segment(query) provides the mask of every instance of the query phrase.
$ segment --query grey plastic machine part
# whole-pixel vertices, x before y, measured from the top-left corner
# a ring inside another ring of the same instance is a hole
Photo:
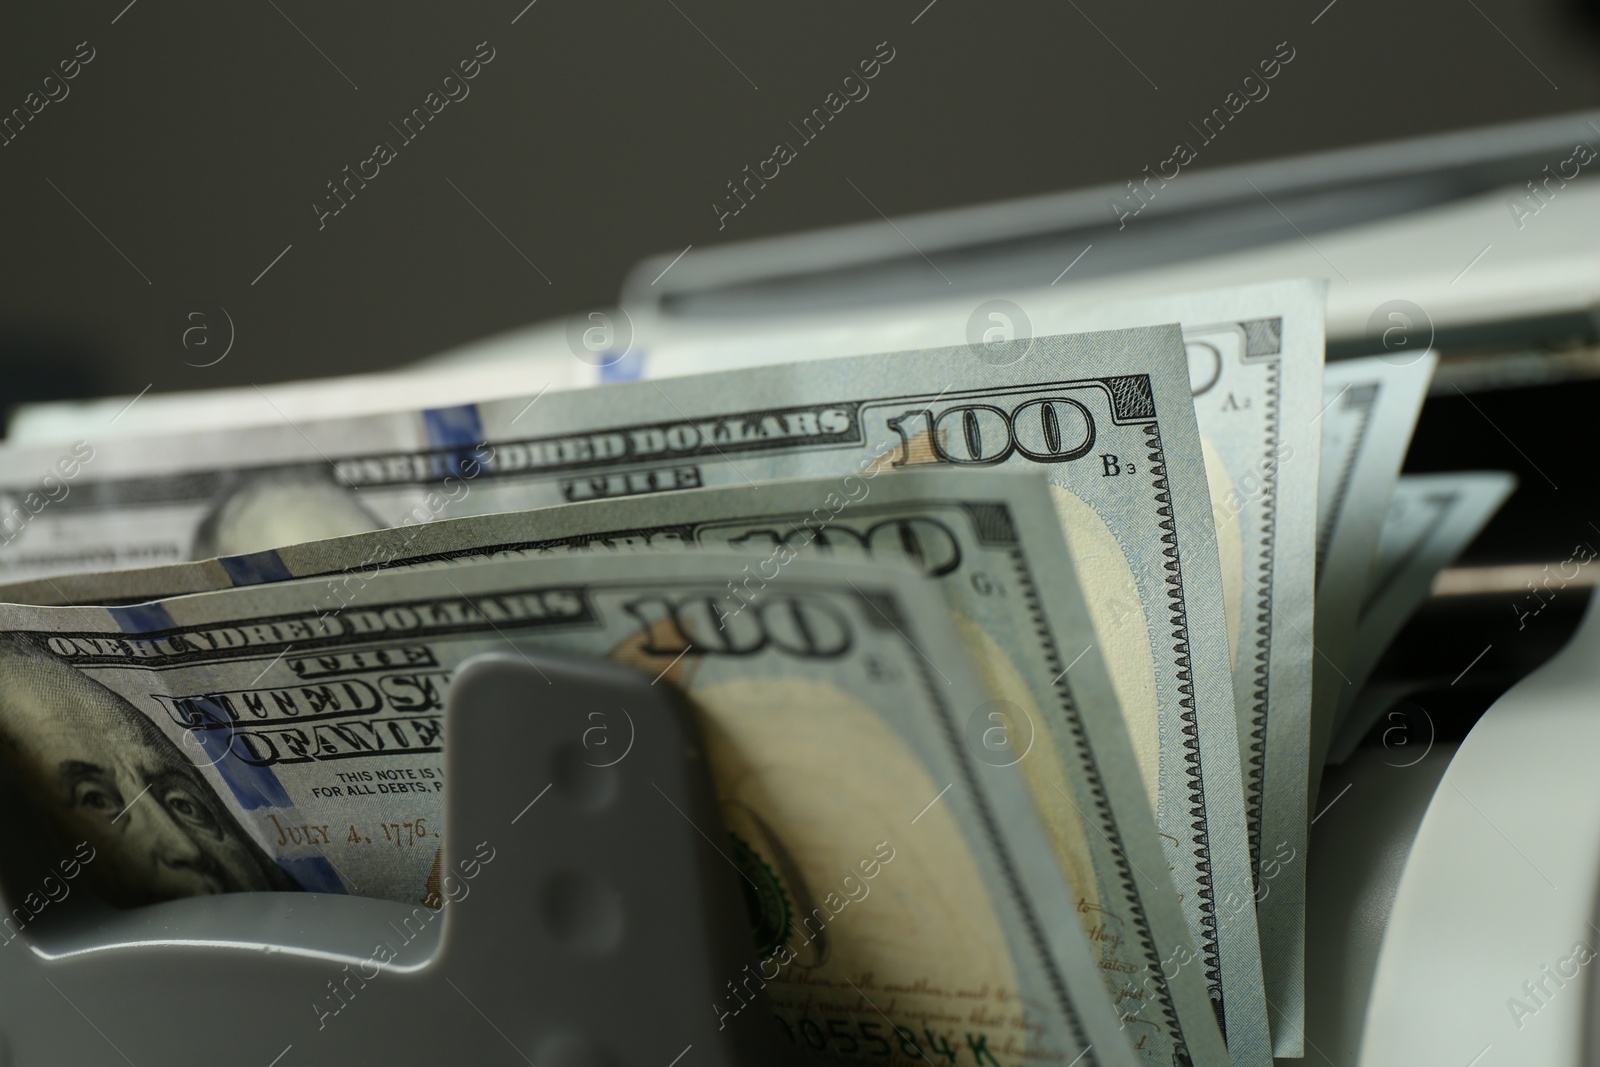
[[[1126,226],[1110,206],[1114,201],[1135,204],[1134,182],[1151,182],[1150,169],[1128,182],[902,217],[887,227],[878,219],[797,234],[723,244],[685,257],[675,250],[647,258],[633,267],[622,289],[621,304],[639,314],[689,319],[802,314],[1042,285],[1092,244],[1096,253],[1073,268],[1071,283],[1240,251],[1441,206],[1509,183],[1519,186],[1546,165],[1569,155],[1576,140],[1589,139],[1600,112],[1578,113],[1199,171],[1160,187],[1135,226]]]
[[[764,1002],[724,1020],[710,1007],[756,958],[736,873],[717,844],[725,836],[693,720],[666,687],[610,664],[561,661],[532,653],[478,656],[458,671],[449,695],[444,756],[448,791],[443,871],[455,873],[439,911],[355,896],[255,893],[187,899],[126,911],[110,910],[81,887],[47,906],[0,947],[0,1063],[3,1067],[372,1064],[533,1064],[550,1067],[782,1064],[791,1060]],[[55,864],[63,850],[24,825],[9,794],[3,893],[8,914]],[[591,734],[599,711],[608,736]]]
[[[1357,1067],[1374,973],[1400,879],[1422,821],[1455,752],[1455,745],[1433,744],[1432,725],[1411,727],[1409,720],[1386,731],[1381,748],[1358,749],[1345,765],[1329,770],[1322,780],[1307,860],[1306,987],[1305,1038],[1312,1063]]]

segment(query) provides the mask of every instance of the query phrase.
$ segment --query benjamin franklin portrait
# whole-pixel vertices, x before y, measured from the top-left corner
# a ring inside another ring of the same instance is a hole
[[[300,888],[243,830],[192,761],[156,726],[123,697],[29,643],[22,635],[0,635],[0,756],[67,846],[86,840],[96,852],[85,871],[103,897],[114,905],[128,907],[194,895],[253,890],[296,890]]]
[[[340,484],[326,471],[308,469],[266,472],[247,476],[219,494],[198,526],[190,553],[192,560],[227,555],[241,555],[309,541],[379,530],[387,526],[362,504],[353,488]]]

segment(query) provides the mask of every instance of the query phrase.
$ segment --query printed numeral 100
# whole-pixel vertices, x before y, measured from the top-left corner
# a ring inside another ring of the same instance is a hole
[[[902,455],[894,461],[896,466],[935,462],[977,466],[999,464],[1017,453],[1034,462],[1047,463],[1072,461],[1090,453],[1096,438],[1094,418],[1082,403],[1062,396],[1030,399],[1007,411],[991,404],[969,404],[945,409],[936,418],[929,409],[909,409],[886,423],[901,436]],[[927,441],[933,458],[918,457],[912,450],[916,441]]]

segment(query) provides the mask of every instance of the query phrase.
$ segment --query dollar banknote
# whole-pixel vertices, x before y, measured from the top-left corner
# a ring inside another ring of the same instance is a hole
[[[48,474],[63,491],[24,518],[20,535],[0,550],[0,575],[17,579],[102,562],[103,567],[257,552],[299,541],[451,516],[873,468],[1031,466],[1045,473],[1090,605],[1104,660],[1128,717],[1175,881],[1201,953],[1200,965],[1235,1060],[1264,1063],[1270,1053],[1244,814],[1230,662],[1214,526],[1180,331],[1169,326],[1030,339],[1006,350],[983,344],[543,394],[444,409],[177,437],[108,441],[67,480]],[[56,459],[45,449],[0,453],[0,479],[29,492],[29,475]]]
[[[1409,618],[1427,598],[1434,578],[1474,540],[1516,487],[1516,477],[1506,472],[1450,472],[1437,474],[1406,474],[1398,478],[1389,501],[1350,653],[1347,672],[1352,680],[1337,711],[1330,760],[1345,760],[1374,723],[1384,707],[1359,698],[1378,661]]]
[[[447,785],[441,754],[443,699],[452,673],[475,654],[524,650],[610,658],[685,693],[696,713],[729,833],[723,853],[744,877],[775,1011],[794,1034],[819,1030],[818,1017],[843,1018],[855,1045],[827,1052],[882,1063],[857,1023],[868,1022],[910,1062],[944,1048],[976,1049],[1000,1061],[1135,1063],[1021,773],[967,739],[992,703],[934,592],[919,574],[893,562],[795,561],[742,611],[726,587],[749,559],[712,552],[655,553],[609,558],[524,559],[375,575],[336,612],[316,604],[323,583],[285,582],[121,607],[0,607],[0,725],[12,771],[66,840],[88,840],[99,858],[87,871],[113,903],[131,905],[208,892],[293,889],[367,895],[438,907],[438,869]],[[602,708],[618,736],[630,727],[627,708]],[[530,768],[529,800],[538,800],[540,770]],[[627,758],[593,747],[595,762]]]
[[[1222,564],[1242,752],[1241,756],[1267,1000],[1272,1007],[1272,1038],[1276,1056],[1304,1056],[1305,970],[1305,869],[1313,655],[1315,510],[1321,441],[1314,420],[1322,381],[1322,288],[1303,283],[1270,292],[1277,314],[1184,326],[1197,418],[1208,449],[1207,465]],[[1213,312],[1228,310],[1226,298],[1207,302]]]
[[[665,322],[643,363],[650,375],[722,370],[869,352],[957,344],[1002,344],[1032,336],[1175,321],[1182,324],[1217,533],[1232,663],[1246,812],[1267,998],[1272,1005],[1274,1051],[1281,1056],[1303,1056],[1304,982],[1304,882],[1310,765],[1317,486],[1320,467],[1325,283],[1295,280],[1113,303],[1088,301],[1068,291],[1046,287],[986,299],[951,300],[787,320]]]
[[[1032,473],[920,470],[885,476],[873,468],[863,474],[711,489],[466,518],[286,547],[271,553],[275,578],[320,578],[310,602],[330,611],[361,599],[368,575],[400,568],[448,566],[457,561],[621,554],[687,546],[745,550],[748,559],[724,588],[728,620],[761,607],[767,585],[795,558],[814,556],[907,561],[933,580],[987,686],[987,710],[967,731],[981,760],[1020,768],[1075,898],[1074,903],[1110,995],[1143,1063],[1229,1064],[1196,961],[1200,955],[1178,902],[1122,715],[1096,642],[1091,619],[1042,477]],[[237,567],[214,560],[165,567],[76,575],[0,588],[0,600],[55,603],[133,602],[236,586]]]
[[[1404,353],[1329,362],[1325,371],[1324,405],[1320,415],[1322,446],[1317,515],[1317,591],[1315,607],[1316,660],[1314,667],[1312,709],[1312,767],[1322,767],[1330,744],[1335,717],[1344,692],[1353,687],[1349,672],[1351,647],[1390,495],[1400,470],[1437,361],[1434,352]],[[1307,804],[1315,804],[1314,789]]]
[[[417,363],[382,372],[314,378],[256,385],[17,404],[4,423],[7,442],[28,445],[75,441],[87,433],[102,441],[113,437],[167,435],[178,425],[190,431],[225,431],[247,426],[340,417],[463,403],[504,396],[531,395],[548,388],[576,388],[601,384],[634,366],[599,343],[618,316],[614,309],[579,318],[598,350],[569,344],[567,323],[556,322],[473,343]],[[206,359],[222,359],[232,332],[229,323],[197,311],[182,335],[192,366],[204,368]]]

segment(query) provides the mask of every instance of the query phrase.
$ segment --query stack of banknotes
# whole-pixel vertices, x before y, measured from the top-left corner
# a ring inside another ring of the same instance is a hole
[[[1373,721],[1364,679],[1433,578],[1511,491],[1506,474],[1399,475],[1436,358],[1409,349],[1324,365],[1323,283],[1288,281],[1111,306],[1019,293],[1031,330],[972,333],[972,303],[898,324],[899,350],[849,355],[862,339],[797,351],[795,337],[750,324],[738,344],[678,338],[673,369],[702,371],[585,388],[514,389],[484,373],[479,401],[442,407],[397,387],[390,411],[308,419],[273,404],[218,430],[214,398],[172,399],[166,430],[84,426],[74,439],[0,446],[0,749],[10,772],[65,842],[93,845],[86,875],[111,903],[129,907],[200,893],[265,890],[360,894],[437,907],[443,806],[442,719],[451,674],[470,656],[534,651],[611,659],[680,691],[699,718],[723,811],[718,844],[742,875],[766,993],[785,1039],[826,1059],[888,1063],[1250,1065],[1303,1055],[1307,828],[1328,749]],[[594,751],[626,759],[626,708],[595,708]],[[724,1018],[748,1000],[749,984],[710,1007]]]

